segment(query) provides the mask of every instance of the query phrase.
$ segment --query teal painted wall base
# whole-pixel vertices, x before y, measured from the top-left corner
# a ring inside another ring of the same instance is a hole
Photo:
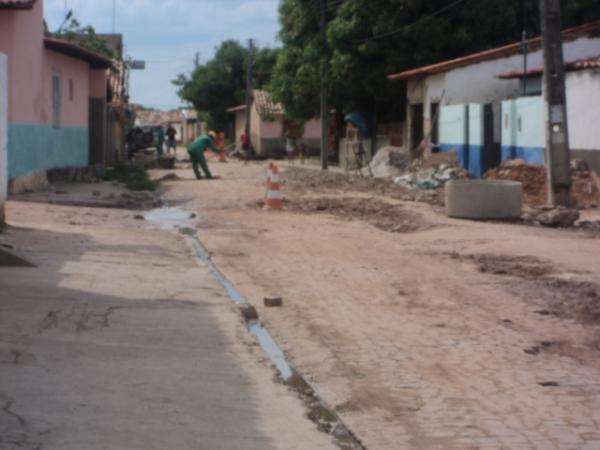
[[[78,128],[72,127],[56,128],[46,125],[23,124],[9,123],[8,128],[8,177],[11,179],[37,172],[60,168],[69,168],[84,167],[89,164],[89,133],[88,128]]]

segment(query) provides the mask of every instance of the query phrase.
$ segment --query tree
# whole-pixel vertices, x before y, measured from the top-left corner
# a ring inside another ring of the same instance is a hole
[[[231,116],[225,109],[244,103],[246,91],[246,73],[248,65],[248,50],[235,40],[228,40],[221,43],[217,49],[213,58],[204,65],[198,65],[189,75],[181,74],[172,83],[179,87],[178,94],[182,99],[192,104],[211,128],[224,129],[231,120]],[[277,49],[262,48],[256,52],[256,76],[254,82],[254,87],[261,88],[269,85],[271,81],[271,73],[277,57]]]
[[[388,81],[386,75],[392,73],[464,55],[520,40],[523,26],[527,28],[529,36],[539,35],[538,0],[466,0],[461,3],[439,0],[326,0],[322,8],[316,0],[282,0],[279,11],[281,28],[279,35],[283,45],[275,70],[273,84],[275,98],[283,103],[288,115],[295,118],[307,119],[318,115],[319,69],[324,63],[331,107],[343,111],[359,110],[379,120],[401,118],[404,111],[404,87],[402,83]],[[600,17],[600,0],[565,0],[565,26],[572,26]],[[327,18],[327,47],[321,45],[317,16],[323,10]]]
[[[55,37],[77,43],[80,46],[86,49],[113,59],[113,51],[108,46],[105,40],[97,36],[95,30],[91,25],[83,26],[73,17],[64,27],[54,34]]]

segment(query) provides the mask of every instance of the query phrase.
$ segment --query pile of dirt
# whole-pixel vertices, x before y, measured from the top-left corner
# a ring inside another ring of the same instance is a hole
[[[169,173],[165,175],[157,180],[158,181],[160,182],[177,181],[182,179],[175,173]]]
[[[499,180],[509,180],[521,182],[523,186],[524,204],[531,206],[540,206],[548,203],[547,194],[547,181],[546,168],[541,165],[537,165],[529,164],[523,160],[516,159],[507,161],[497,168],[488,171],[483,178]],[[572,193],[574,206],[586,208],[595,207],[600,203],[600,188],[594,178],[594,174],[584,166],[576,163],[575,168],[572,172]]]
[[[355,198],[303,198],[299,200],[288,201],[285,206],[288,211],[304,213],[325,213],[349,220],[363,220],[382,230],[391,232],[402,233],[414,232],[432,227],[420,214],[406,209],[399,205],[392,205],[375,199]]]
[[[547,204],[546,170],[544,166],[529,164],[523,160],[512,160],[504,162],[500,167],[488,171],[483,177],[487,179],[498,180],[508,180],[520,182],[523,186],[523,197],[524,203],[530,206],[537,206]]]
[[[284,175],[287,193],[295,195],[327,193],[333,192],[337,194],[343,193],[356,192],[388,196],[395,199],[410,201],[417,201],[435,205],[443,204],[443,194],[439,191],[430,191],[412,190],[394,183],[389,179],[374,178],[344,173],[326,172],[309,169],[295,168],[289,168]]]

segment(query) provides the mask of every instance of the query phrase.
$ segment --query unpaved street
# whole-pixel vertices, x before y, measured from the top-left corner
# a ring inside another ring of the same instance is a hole
[[[408,202],[344,186],[323,190],[313,176],[302,185],[302,175],[293,176],[283,192],[290,199],[287,212],[264,211],[260,205],[264,192],[265,165],[211,164],[221,180],[196,182],[190,169],[179,170],[174,180],[163,184],[165,198],[194,210],[199,215],[198,236],[211,252],[214,260],[258,309],[261,317],[299,369],[369,449],[600,449],[600,337],[599,331],[600,239],[573,230],[553,230],[513,224],[471,222],[447,219],[429,204]],[[283,308],[263,308],[261,299],[266,295],[282,296]]]
[[[37,267],[0,267],[0,450],[201,449],[207,450],[336,449],[328,436],[308,420],[301,401],[283,386],[274,382],[275,371],[249,334],[222,287],[214,279],[205,264],[199,263],[182,233],[151,230],[145,222],[136,219],[136,211],[38,203],[47,201],[106,204],[116,195],[111,185],[64,185],[65,192],[24,195],[8,203],[9,228],[0,235],[1,250],[9,246]]]

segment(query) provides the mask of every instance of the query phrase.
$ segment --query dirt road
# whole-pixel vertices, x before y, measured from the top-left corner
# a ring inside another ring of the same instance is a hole
[[[95,203],[101,206],[132,199],[132,195],[103,185],[66,185],[57,192],[26,194],[6,205],[10,227],[0,234],[0,251],[8,246],[33,263],[36,267],[3,267],[0,255],[0,450],[190,449],[271,450],[335,449],[334,442],[307,419],[303,404],[294,393],[273,381],[274,371],[242,321],[229,299],[206,265],[197,261],[185,237],[176,231],[168,232],[151,229],[138,215],[138,211],[97,207],[81,207]]]
[[[600,287],[600,240],[582,233],[505,224],[467,222],[445,218],[433,205],[403,201],[395,193],[371,194],[367,190],[328,182],[323,190],[314,174],[304,181],[296,172],[283,191],[290,200],[287,212],[267,212],[258,205],[264,194],[264,165],[211,164],[222,180],[194,181],[191,169],[177,171],[178,179],[163,184],[165,199],[186,204],[199,214],[198,235],[223,270],[255,305],[260,315],[302,374],[315,384],[326,401],[335,408],[368,449],[600,449]],[[264,295],[283,296],[284,308],[262,308]]]

